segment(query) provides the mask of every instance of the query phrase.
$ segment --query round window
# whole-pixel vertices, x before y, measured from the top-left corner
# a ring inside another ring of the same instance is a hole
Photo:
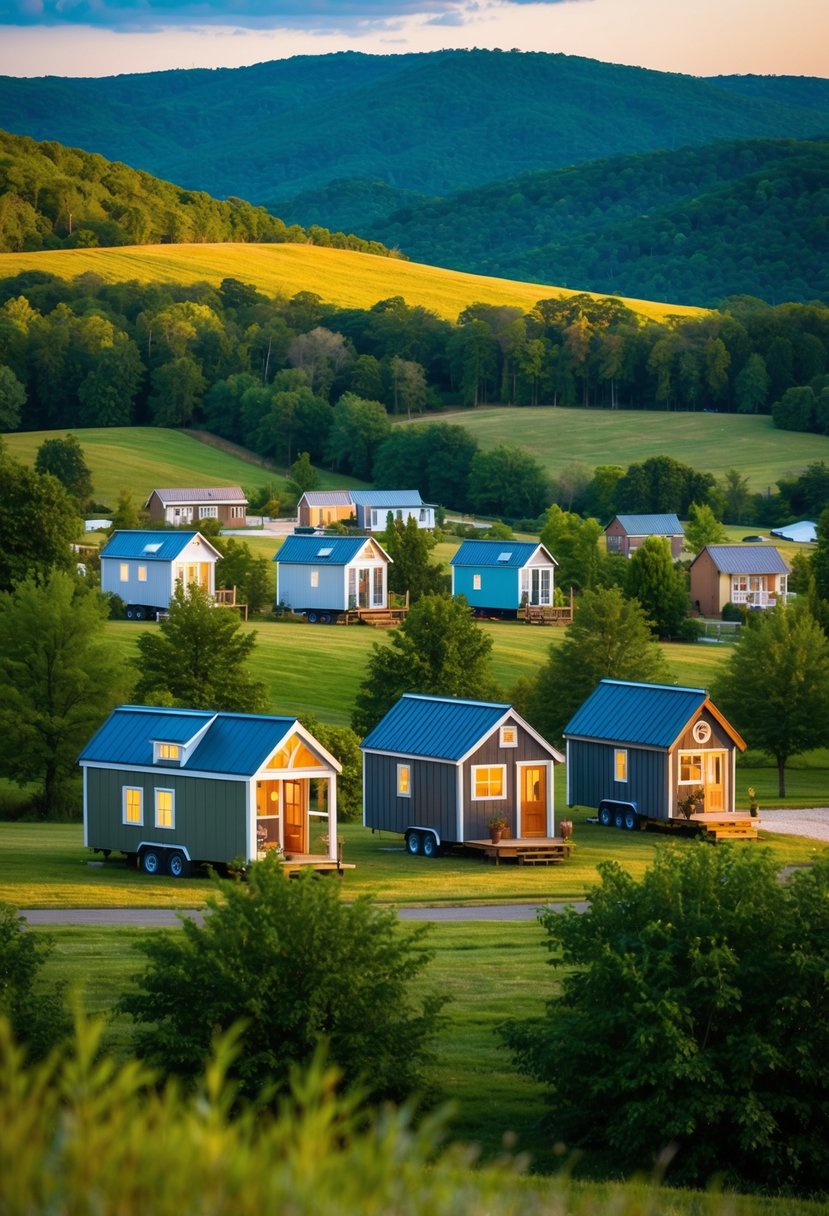
[[[701,720],[694,725],[692,733],[696,742],[701,743],[705,743],[711,738],[711,728],[708,722]]]

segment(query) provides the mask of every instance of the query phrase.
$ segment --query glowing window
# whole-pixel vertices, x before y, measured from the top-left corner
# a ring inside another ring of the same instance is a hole
[[[397,764],[397,795],[403,797],[411,797],[411,773],[409,764]]]
[[[517,747],[518,743],[518,737],[517,728],[513,725],[507,725],[500,728],[500,747]]]
[[[174,791],[167,789],[155,789],[155,828],[172,828],[174,824]]]
[[[178,761],[181,757],[181,748],[179,744],[159,743],[158,745],[157,758],[161,760],[167,760]]]
[[[474,800],[491,799],[503,799],[505,794],[506,768],[503,764],[494,766],[472,766],[472,796]]]
[[[701,753],[680,753],[679,760],[679,784],[686,784],[701,785],[703,781],[703,761]]]
[[[480,591],[482,586],[482,575],[478,573],[473,575],[473,590]]]
[[[129,563],[125,562],[121,562],[119,568],[120,582],[129,582]]]
[[[123,787],[123,809],[122,820],[124,824],[143,825],[143,789],[134,787]]]
[[[615,749],[614,754],[614,772],[615,780],[619,782],[627,782],[628,778],[627,773],[627,751],[624,749]]]
[[[138,580],[142,582],[147,582],[147,565],[138,565]]]
[[[310,586],[313,588],[317,588],[319,585],[319,571],[314,569],[310,570]]]

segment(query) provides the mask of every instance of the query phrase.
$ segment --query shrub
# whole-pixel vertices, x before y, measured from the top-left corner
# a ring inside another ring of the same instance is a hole
[[[13,906],[0,902],[0,1017],[5,1017],[17,1042],[25,1046],[30,1057],[35,1060],[43,1057],[69,1032],[69,1022],[64,1005],[62,985],[46,988],[40,981],[39,974],[53,947],[52,939],[30,931]]]

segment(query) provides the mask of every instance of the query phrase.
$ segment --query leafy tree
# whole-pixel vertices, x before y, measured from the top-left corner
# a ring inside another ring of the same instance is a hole
[[[750,747],[759,749],[774,757],[777,764],[779,796],[785,796],[785,767],[792,756],[829,743],[829,639],[808,611],[800,607],[780,606],[758,614],[752,628],[742,630],[740,639],[724,669],[715,680],[713,695],[716,702],[745,738]]]
[[[307,332],[298,334],[291,343],[288,354],[290,364],[303,372],[309,387],[313,393],[327,399],[336,374],[349,360],[349,353],[342,335],[318,326]]]
[[[309,452],[301,452],[298,457],[291,466],[291,479],[301,494],[309,490],[316,488],[319,483],[319,473],[311,464]]]
[[[814,577],[816,593],[829,606],[829,505],[820,515],[816,528],[816,548],[811,557],[811,571]]]
[[[392,407],[395,414],[405,412],[411,421],[412,412],[421,413],[427,398],[427,385],[424,369],[419,363],[394,356],[390,361],[389,367],[392,389]]]
[[[368,663],[367,674],[358,691],[352,722],[354,730],[364,737],[405,692],[486,699],[495,696],[497,692],[489,667],[492,639],[477,626],[464,598],[441,595],[425,595],[413,606],[399,629],[392,631],[388,644],[374,643]]]
[[[36,473],[53,475],[83,507],[92,495],[92,481],[91,472],[86,463],[81,445],[75,436],[69,434],[64,438],[45,439],[38,449],[34,465]]]
[[[742,524],[748,520],[752,502],[752,497],[747,476],[732,467],[726,470],[718,486],[718,490],[722,498],[723,506],[723,518],[726,523]]]
[[[715,484],[713,477],[707,473],[702,473],[669,457],[658,456],[630,466],[625,475],[616,485],[616,511],[633,513],[675,513],[686,519],[691,502],[707,502]]]
[[[12,369],[4,365],[0,365],[0,431],[12,431],[17,429],[20,424],[22,411],[27,399],[26,389],[20,382]]]
[[[674,563],[668,538],[649,535],[629,560],[626,589],[629,596],[638,600],[658,637],[676,637],[687,615],[689,606],[686,574]]]
[[[25,921],[10,904],[0,902],[0,1016],[7,1018],[16,1042],[25,1045],[29,1060],[40,1060],[68,1034],[70,1026],[64,1003],[64,985],[59,984],[46,989],[40,980],[40,973],[54,946],[53,939],[30,931]]]
[[[757,353],[752,353],[736,377],[734,386],[738,412],[751,414],[761,413],[767,401],[769,388],[769,380],[764,359]]]
[[[329,725],[321,722],[311,715],[302,714],[302,723],[341,764],[342,771],[337,778],[337,809],[338,819],[356,821],[362,815],[362,755],[359,736],[349,727]]]
[[[426,530],[419,527],[416,518],[410,517],[404,524],[402,520],[392,518],[390,511],[386,529],[380,541],[393,561],[388,570],[388,587],[394,593],[404,595],[408,591],[411,604],[416,602],[424,595],[440,592],[444,578],[441,568],[430,562],[430,555],[435,540]]]
[[[5,744],[0,755],[0,771],[22,785],[34,781],[39,783],[38,805],[41,816],[71,807],[70,783],[76,772],[76,754],[123,694],[125,684],[124,667],[104,639],[104,623],[109,612],[105,599],[97,592],[86,588],[67,573],[54,570],[42,584],[29,577],[10,594],[0,597],[0,682],[5,690],[0,708],[0,727]]]
[[[158,630],[141,634],[138,639],[139,656],[132,661],[140,673],[134,694],[139,702],[177,705],[182,707],[242,712],[262,712],[268,707],[265,685],[253,678],[245,665],[255,647],[256,634],[242,631],[240,619],[235,612],[214,608],[206,592],[194,584],[186,589],[178,586],[170,605],[168,618],[160,622]]]
[[[148,400],[154,423],[159,426],[182,427],[190,425],[207,386],[207,382],[197,361],[185,354],[171,359],[157,367],[151,375],[153,393]]]
[[[131,492],[123,487],[119,492],[115,509],[112,513],[112,522],[111,533],[120,530],[133,530],[141,527],[141,517]]]
[[[257,557],[245,541],[230,537],[215,536],[212,541],[222,555],[216,565],[216,585],[229,588],[235,587],[237,592],[237,602],[247,604],[250,613],[259,613],[266,604],[274,602],[275,580],[271,563],[265,557]]]
[[[727,532],[708,504],[691,503],[688,520],[685,530],[685,542],[687,546],[695,555],[701,552],[707,545],[725,543],[727,539]]]
[[[29,576],[44,579],[52,568],[70,569],[74,562],[70,544],[83,532],[75,501],[57,479],[50,475],[42,475],[12,459],[0,442],[0,590],[8,590]]]
[[[595,587],[598,581],[600,569],[604,559],[599,547],[603,533],[598,521],[592,518],[583,519],[577,514],[566,511],[554,503],[548,510],[540,539],[559,564],[556,573],[556,584],[563,589],[573,586],[583,590]]]
[[[530,455],[514,445],[501,445],[487,451],[479,451],[473,456],[470,466],[468,484],[468,498],[473,510],[490,515],[533,519],[540,515],[550,497],[550,487],[544,471]]]
[[[185,919],[180,932],[154,935],[143,944],[149,962],[136,991],[123,999],[122,1006],[138,1022],[137,1051],[167,1072],[195,1080],[209,1058],[215,1033],[240,1024],[240,1053],[231,1071],[245,1097],[272,1096],[286,1090],[292,1066],[308,1062],[324,1043],[348,1086],[362,1085],[367,1097],[405,1099],[420,1085],[444,998],[429,992],[414,995],[412,985],[431,957],[423,942],[424,929],[404,930],[393,911],[378,911],[367,896],[347,903],[333,884],[318,881],[311,873],[290,880],[275,859],[251,866],[247,884],[221,880],[204,924]]]
[[[823,856],[810,868],[781,883],[776,862],[769,850],[699,844],[661,848],[640,881],[615,862],[599,862],[600,884],[591,891],[588,911],[542,914],[558,983],[543,1019],[508,1023],[503,1033],[522,1070],[548,1085],[551,1133],[572,1148],[596,1147],[619,1172],[650,1171],[659,1160],[675,1181],[702,1186],[719,1176],[727,1185],[810,1189],[823,1186],[829,1165],[822,1120],[829,1077],[827,946],[829,939],[829,858]]]
[[[345,393],[334,406],[331,428],[328,437],[327,457],[334,468],[347,468],[354,476],[366,480],[371,478],[375,452],[390,432],[391,424],[383,407],[379,402],[363,400],[350,393]]]
[[[652,637],[649,623],[639,602],[626,599],[618,586],[584,593],[579,600],[574,619],[563,642],[550,647],[549,657],[526,696],[526,712],[531,723],[548,739],[560,738],[565,725],[602,678],[655,682],[666,677],[667,669],[661,650]]]

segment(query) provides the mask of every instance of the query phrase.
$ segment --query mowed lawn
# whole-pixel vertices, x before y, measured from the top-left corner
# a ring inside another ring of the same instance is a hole
[[[669,456],[696,469],[720,476],[732,466],[748,478],[752,491],[774,490],[777,478],[802,471],[809,463],[829,459],[829,437],[777,430],[768,416],[650,410],[601,410],[597,409],[489,407],[442,414],[439,421],[464,426],[484,450],[503,444],[516,444],[528,451],[553,476],[572,463],[584,464],[591,470],[600,464],[617,464],[624,468],[654,456]]]

